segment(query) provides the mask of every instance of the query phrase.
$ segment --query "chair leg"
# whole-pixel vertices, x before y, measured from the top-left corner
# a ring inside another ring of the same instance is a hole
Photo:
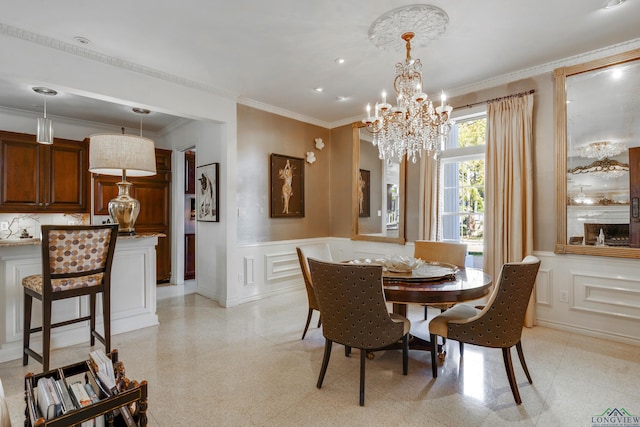
[[[516,404],[519,405],[521,404],[521,400],[515,376],[513,369],[510,348],[502,348],[504,362],[509,382]]]
[[[367,351],[364,349],[360,349],[360,391],[359,402],[360,406],[364,406],[365,390],[365,364],[367,357]]]
[[[312,315],[313,311],[312,307],[308,309],[308,314],[305,327],[301,339],[304,339],[308,329]]]
[[[460,357],[463,357],[464,349],[464,343],[460,341],[459,344],[459,349]]]
[[[91,293],[89,297],[90,301],[89,303],[90,313],[90,346],[95,346],[95,336],[96,326],[95,328],[96,320],[96,293]]]
[[[428,307],[426,304],[424,307],[424,320],[427,320],[428,314]]]
[[[321,326],[322,318],[320,314],[318,320],[317,328],[320,328]]]
[[[49,371],[50,352],[51,332],[52,302],[51,300],[46,301],[43,297],[42,306],[42,339],[43,343],[42,352],[42,358],[43,372]]]
[[[102,295],[103,309],[104,337],[105,353],[111,353],[111,326],[110,297],[110,292],[103,292]]]
[[[521,341],[519,341],[516,345],[517,352],[522,366],[528,380],[530,384],[532,384],[532,380],[527,367],[524,356],[522,348]]]
[[[325,348],[323,360],[317,384],[317,388],[321,388],[328,365],[331,353],[332,344],[331,340],[325,338]]]
[[[26,351],[30,346],[30,331],[31,327],[32,305],[33,297],[24,292],[24,297],[23,303],[24,307],[23,320],[23,366],[26,366],[28,363],[28,352]]]
[[[408,358],[409,342],[408,337],[408,333],[403,336],[402,342],[403,350],[402,348],[403,355],[402,353],[403,361],[403,375],[407,375],[408,373]]]
[[[345,357],[350,357],[351,351],[351,347],[349,346],[345,346]]]
[[[437,364],[436,360],[437,348],[437,335],[433,334],[430,334],[431,352],[432,374],[433,379],[437,378]]]

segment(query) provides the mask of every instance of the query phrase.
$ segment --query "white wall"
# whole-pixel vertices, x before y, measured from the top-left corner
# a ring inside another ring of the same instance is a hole
[[[228,248],[228,240],[234,240],[231,247],[235,246],[235,236],[228,236],[236,227],[231,228],[236,216],[232,214],[236,209],[229,206],[229,201],[236,199],[228,195],[235,190],[235,179],[229,179],[230,162],[227,158],[227,150],[222,138],[225,130],[223,125],[210,121],[193,121],[170,131],[162,138],[164,145],[174,150],[172,162],[172,260],[172,283],[183,283],[184,271],[183,267],[184,253],[184,211],[182,203],[185,185],[184,180],[185,173],[183,150],[195,147],[196,153],[196,166],[212,163],[220,163],[220,222],[196,222],[196,270],[197,292],[216,300],[224,305],[235,305],[228,297],[236,292],[232,289],[237,281],[227,280]]]

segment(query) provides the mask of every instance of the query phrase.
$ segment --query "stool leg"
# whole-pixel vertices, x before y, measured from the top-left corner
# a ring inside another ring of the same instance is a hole
[[[96,330],[95,326],[96,322],[96,293],[91,293],[90,296],[90,346],[95,346],[95,335],[94,335]]]
[[[51,330],[52,304],[52,300],[43,298],[42,305],[43,310],[42,327],[42,331],[43,349],[42,358],[43,372],[47,372],[49,369],[50,352]]]
[[[23,366],[26,366],[28,363],[28,354],[26,350],[30,345],[30,331],[31,327],[32,305],[33,297],[25,292],[24,291],[23,302],[24,309],[23,318]]]
[[[111,344],[110,321],[110,292],[102,292],[103,311],[104,335],[105,353],[109,353],[111,350]]]

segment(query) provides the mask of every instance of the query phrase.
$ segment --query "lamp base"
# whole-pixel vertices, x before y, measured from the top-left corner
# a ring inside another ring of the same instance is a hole
[[[108,204],[108,210],[113,222],[118,224],[119,229],[118,234],[121,235],[135,235],[134,225],[140,210],[140,205],[139,201],[130,196],[130,188],[132,184],[126,181],[117,182],[119,193],[117,197],[111,200]]]

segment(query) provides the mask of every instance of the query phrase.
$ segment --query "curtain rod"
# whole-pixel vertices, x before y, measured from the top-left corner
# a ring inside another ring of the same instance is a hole
[[[455,107],[454,110],[462,109],[467,108],[471,108],[475,106],[483,104],[492,102],[499,101],[515,97],[519,97],[530,94],[532,94],[536,91],[532,88],[531,90],[501,97],[491,99],[483,101],[476,102],[471,104],[464,105],[459,107]]]

